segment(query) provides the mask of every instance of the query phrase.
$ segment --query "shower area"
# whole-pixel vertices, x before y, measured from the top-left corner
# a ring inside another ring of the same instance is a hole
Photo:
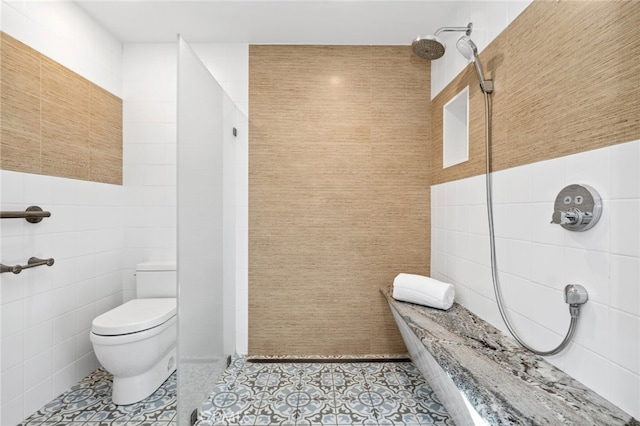
[[[194,411],[202,405],[236,350],[236,312],[235,305],[236,275],[236,152],[248,143],[247,118],[225,92],[195,52],[180,35],[177,41],[178,72],[177,113],[177,257],[179,290],[178,299],[178,425],[192,425]]]

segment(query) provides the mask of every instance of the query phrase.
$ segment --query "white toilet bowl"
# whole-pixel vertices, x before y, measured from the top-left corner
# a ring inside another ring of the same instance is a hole
[[[99,316],[94,319],[90,336],[96,356],[103,367],[113,375],[112,401],[117,405],[128,405],[139,401],[151,395],[176,369],[176,298],[158,298],[134,299]]]

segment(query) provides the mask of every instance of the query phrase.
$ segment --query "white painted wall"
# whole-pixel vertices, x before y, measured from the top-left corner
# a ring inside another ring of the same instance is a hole
[[[27,270],[18,275],[1,274],[0,308],[2,321],[1,344],[1,404],[0,425],[15,425],[77,382],[98,366],[88,337],[92,319],[122,302],[121,264],[124,245],[124,192],[121,186],[6,171],[0,171],[0,201],[2,210],[22,210],[35,203],[53,214],[38,224],[30,224],[23,220],[3,220],[0,224],[0,262],[7,264],[24,264],[30,256],[55,258],[55,265]],[[71,2],[1,1],[1,30],[39,51],[114,94],[121,97],[121,44],[100,28]]]
[[[515,328],[530,346],[546,351],[559,344],[566,333],[570,317],[563,296],[564,285],[571,283],[581,284],[589,291],[589,301],[583,306],[574,340],[564,352],[546,359],[635,417],[640,417],[640,265],[640,174],[640,140],[493,173],[494,213],[498,264],[505,303]],[[492,286],[484,175],[432,186],[432,276],[455,284],[457,301],[508,334],[498,311]],[[603,215],[595,227],[584,232],[572,232],[550,222],[556,196],[563,187],[575,183],[585,183],[596,189],[603,198]]]

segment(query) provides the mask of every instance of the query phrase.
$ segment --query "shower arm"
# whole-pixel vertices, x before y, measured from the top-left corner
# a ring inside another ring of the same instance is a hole
[[[465,27],[443,27],[438,29],[434,34],[436,37],[439,33],[444,32],[464,32],[467,36],[471,34],[473,25],[474,24],[470,23]]]

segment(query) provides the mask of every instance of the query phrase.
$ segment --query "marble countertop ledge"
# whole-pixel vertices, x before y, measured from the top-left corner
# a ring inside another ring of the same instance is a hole
[[[395,300],[392,296],[392,286],[380,288],[390,305],[396,310],[429,352],[488,424],[495,425],[615,425],[640,426],[638,421],[579,382],[546,361],[542,357],[529,352],[503,333],[456,302],[449,310],[445,311]]]

